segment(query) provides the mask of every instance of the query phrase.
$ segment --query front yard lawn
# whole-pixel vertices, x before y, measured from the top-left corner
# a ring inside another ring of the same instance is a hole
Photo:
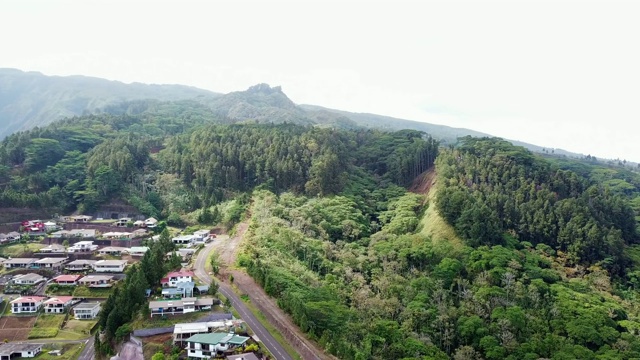
[[[56,337],[58,334],[61,325],[64,320],[65,316],[63,313],[58,315],[40,315],[37,319],[35,324],[28,337],[29,339],[48,338]]]
[[[111,292],[111,288],[90,288],[83,286],[77,286],[73,293],[73,297],[90,298],[107,298]]]

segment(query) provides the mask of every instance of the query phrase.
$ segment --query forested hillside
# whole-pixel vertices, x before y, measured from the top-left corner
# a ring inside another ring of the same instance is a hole
[[[623,197],[609,186],[579,175],[499,139],[466,139],[458,147],[442,150],[436,161],[438,202],[428,203],[424,195],[408,194],[401,188],[370,189],[328,198],[314,198],[285,193],[279,196],[265,190],[254,194],[251,225],[240,262],[294,320],[329,351],[344,359],[630,359],[640,357],[637,260],[635,219],[628,200],[637,198],[637,188]],[[421,219],[425,208],[434,206],[464,242],[451,242],[423,235]],[[355,193],[368,194],[364,202]]]
[[[106,109],[106,114],[76,117],[12,135],[0,142],[0,203],[4,207],[33,207],[62,213],[89,212],[116,198],[137,207],[142,214],[157,217],[174,226],[201,224],[232,227],[247,214],[252,215],[238,263],[289,313],[297,324],[330,352],[343,359],[640,359],[640,312],[637,304],[640,281],[640,248],[637,228],[640,211],[640,176],[628,168],[600,163],[591,158],[578,161],[555,156],[540,156],[500,139],[467,137],[445,147],[429,135],[412,129],[390,132],[366,129],[246,121],[241,123],[197,101],[121,103]],[[435,166],[437,177],[430,194],[413,194],[406,190],[416,177]],[[134,305],[111,317],[104,314],[100,323],[112,333],[138,315]],[[138,273],[124,286],[132,291],[158,276],[148,269]],[[252,103],[278,104],[284,98],[278,92],[255,95]],[[156,267],[164,248],[156,248],[153,260],[143,265]],[[122,301],[127,297],[115,294],[109,306]],[[440,238],[445,231],[453,235]]]
[[[128,106],[128,115],[96,115],[74,118],[10,136],[0,143],[0,202],[3,206],[45,208],[60,212],[80,211],[89,212],[111,199],[120,198],[137,207],[143,214],[171,219],[180,224],[180,216],[250,191],[257,186],[277,192],[289,191],[320,196],[339,193],[352,184],[348,175],[359,174],[377,184],[392,182],[403,185],[431,165],[437,154],[438,143],[423,133],[412,131],[389,133],[370,130],[338,130],[288,124],[257,124],[229,125],[230,120],[211,113],[206,107],[186,102],[153,104],[152,110],[134,111]]]

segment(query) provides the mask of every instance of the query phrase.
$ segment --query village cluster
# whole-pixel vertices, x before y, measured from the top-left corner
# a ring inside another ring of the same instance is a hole
[[[101,303],[90,298],[71,296],[45,295],[46,287],[56,286],[68,289],[83,287],[90,289],[108,289],[124,278],[125,269],[148,251],[150,247],[140,246],[144,241],[158,241],[160,236],[152,233],[158,223],[156,219],[135,220],[125,217],[107,223],[103,220],[94,221],[91,216],[77,215],[59,218],[55,221],[27,220],[21,223],[19,231],[0,233],[0,244],[9,244],[24,240],[42,239],[47,245],[38,249],[30,257],[0,258],[0,264],[5,275],[0,276],[0,284],[4,290],[3,300],[8,301],[9,313],[17,315],[35,315],[40,314],[61,315],[68,314],[78,320],[95,320],[100,315]],[[228,359],[259,359],[252,353],[231,356],[235,348],[242,348],[255,341],[249,337],[236,335],[233,330],[244,326],[244,322],[227,313],[211,313],[205,321],[174,325],[173,344],[187,350],[188,358],[208,359],[217,354],[229,354]],[[183,269],[179,271],[170,272],[161,280],[162,290],[148,303],[150,318],[178,315],[210,310],[220,301],[208,296],[209,285],[197,285],[192,271]],[[216,236],[208,230],[199,230],[189,234],[182,234],[171,238],[177,249],[166,254],[167,260],[178,255],[186,266],[196,252],[199,245],[212,241]],[[42,351],[42,344],[8,342],[0,345],[0,358],[35,357]],[[127,231],[100,231],[107,227],[117,227]],[[148,288],[147,296],[151,296],[152,290]]]

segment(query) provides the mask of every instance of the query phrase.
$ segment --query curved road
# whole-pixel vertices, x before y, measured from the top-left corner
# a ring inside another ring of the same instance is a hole
[[[274,357],[278,360],[294,360],[272,336],[247,308],[242,301],[227,284],[219,281],[219,291],[230,300],[232,305],[240,315],[242,319],[246,322],[256,335],[264,344]],[[213,249],[215,239],[199,252],[195,264],[195,275],[203,282],[207,284],[211,284],[211,278],[206,272],[205,267],[208,259]]]

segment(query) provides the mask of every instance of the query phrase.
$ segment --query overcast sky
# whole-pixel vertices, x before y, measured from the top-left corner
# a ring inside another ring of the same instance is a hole
[[[1,0],[0,5],[0,66],[41,72],[48,75],[85,75],[130,82],[186,84],[223,93],[241,90],[258,83],[278,84],[295,103],[319,105],[348,111],[372,113],[472,129],[507,138],[596,156],[640,161],[640,1],[459,1],[294,1],[290,2],[244,1],[60,1]]]

